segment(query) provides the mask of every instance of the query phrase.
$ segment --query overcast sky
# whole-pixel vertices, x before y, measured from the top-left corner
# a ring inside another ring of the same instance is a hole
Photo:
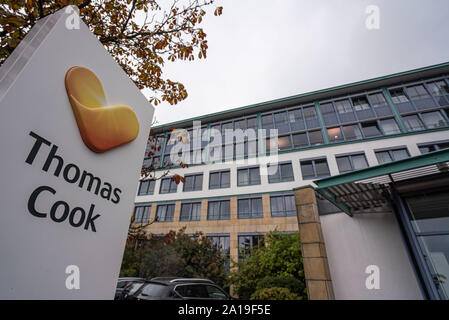
[[[189,97],[174,107],[164,103],[156,106],[155,119],[161,124],[316,90],[449,61],[449,0],[258,0],[217,0],[224,7],[222,16],[218,17],[209,14],[202,25],[208,36],[208,59],[185,62],[166,63],[165,73],[170,79],[182,82],[187,87]],[[368,15],[365,11],[368,5],[377,5],[380,10],[380,29],[368,30],[365,25]]]

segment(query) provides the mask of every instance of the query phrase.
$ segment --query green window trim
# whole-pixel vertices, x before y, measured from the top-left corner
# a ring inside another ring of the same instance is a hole
[[[408,133],[408,131],[397,109],[387,88],[382,88],[382,91],[384,95],[387,102],[392,110],[394,117],[400,128],[402,133]]]
[[[315,106],[318,117],[320,123],[322,134],[324,140],[324,144],[329,144],[329,139],[323,117],[321,110],[319,106],[319,102],[318,101],[314,101]]]

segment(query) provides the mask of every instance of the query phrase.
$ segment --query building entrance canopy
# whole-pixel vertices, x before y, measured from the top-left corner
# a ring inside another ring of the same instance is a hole
[[[432,176],[440,176],[443,174],[449,174],[449,149],[444,149],[434,152],[376,166],[314,181],[317,186],[316,191],[339,208],[344,212],[351,216],[358,213],[388,210],[389,186],[401,182],[412,179],[416,182],[416,179]]]

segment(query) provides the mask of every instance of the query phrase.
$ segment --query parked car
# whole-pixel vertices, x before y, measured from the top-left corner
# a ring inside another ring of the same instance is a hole
[[[128,300],[211,300],[226,300],[233,299],[224,290],[212,281],[207,279],[187,278],[163,277],[158,277],[145,282],[140,286],[135,285],[126,293],[124,298]]]
[[[115,295],[114,300],[118,300],[124,298],[122,297],[124,289],[132,283],[138,281],[142,283],[144,282],[144,279],[143,278],[133,277],[121,277],[123,278],[119,278],[117,283]]]

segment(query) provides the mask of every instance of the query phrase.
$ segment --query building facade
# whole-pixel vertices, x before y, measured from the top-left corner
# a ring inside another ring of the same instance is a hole
[[[308,194],[304,189],[317,187],[317,181],[404,160],[449,147],[449,63],[433,66],[231,110],[168,124],[153,129],[161,150],[147,148],[146,155],[151,151],[155,156],[144,158],[144,166],[155,166],[160,175],[170,168],[167,176],[157,180],[144,179],[138,183],[134,211],[135,223],[157,220],[146,228],[153,234],[162,234],[185,227],[188,234],[201,232],[222,248],[235,261],[244,254],[245,248],[257,246],[268,231],[300,232],[309,295],[313,294],[318,298],[355,299],[420,299],[429,297],[423,285],[397,219],[391,211],[380,210],[374,206],[365,208],[362,214],[348,215],[342,206],[324,193]],[[368,288],[369,266],[380,268],[380,288]],[[176,184],[170,177],[176,173],[186,178],[184,183]],[[180,161],[187,163],[187,167],[180,166]]]

